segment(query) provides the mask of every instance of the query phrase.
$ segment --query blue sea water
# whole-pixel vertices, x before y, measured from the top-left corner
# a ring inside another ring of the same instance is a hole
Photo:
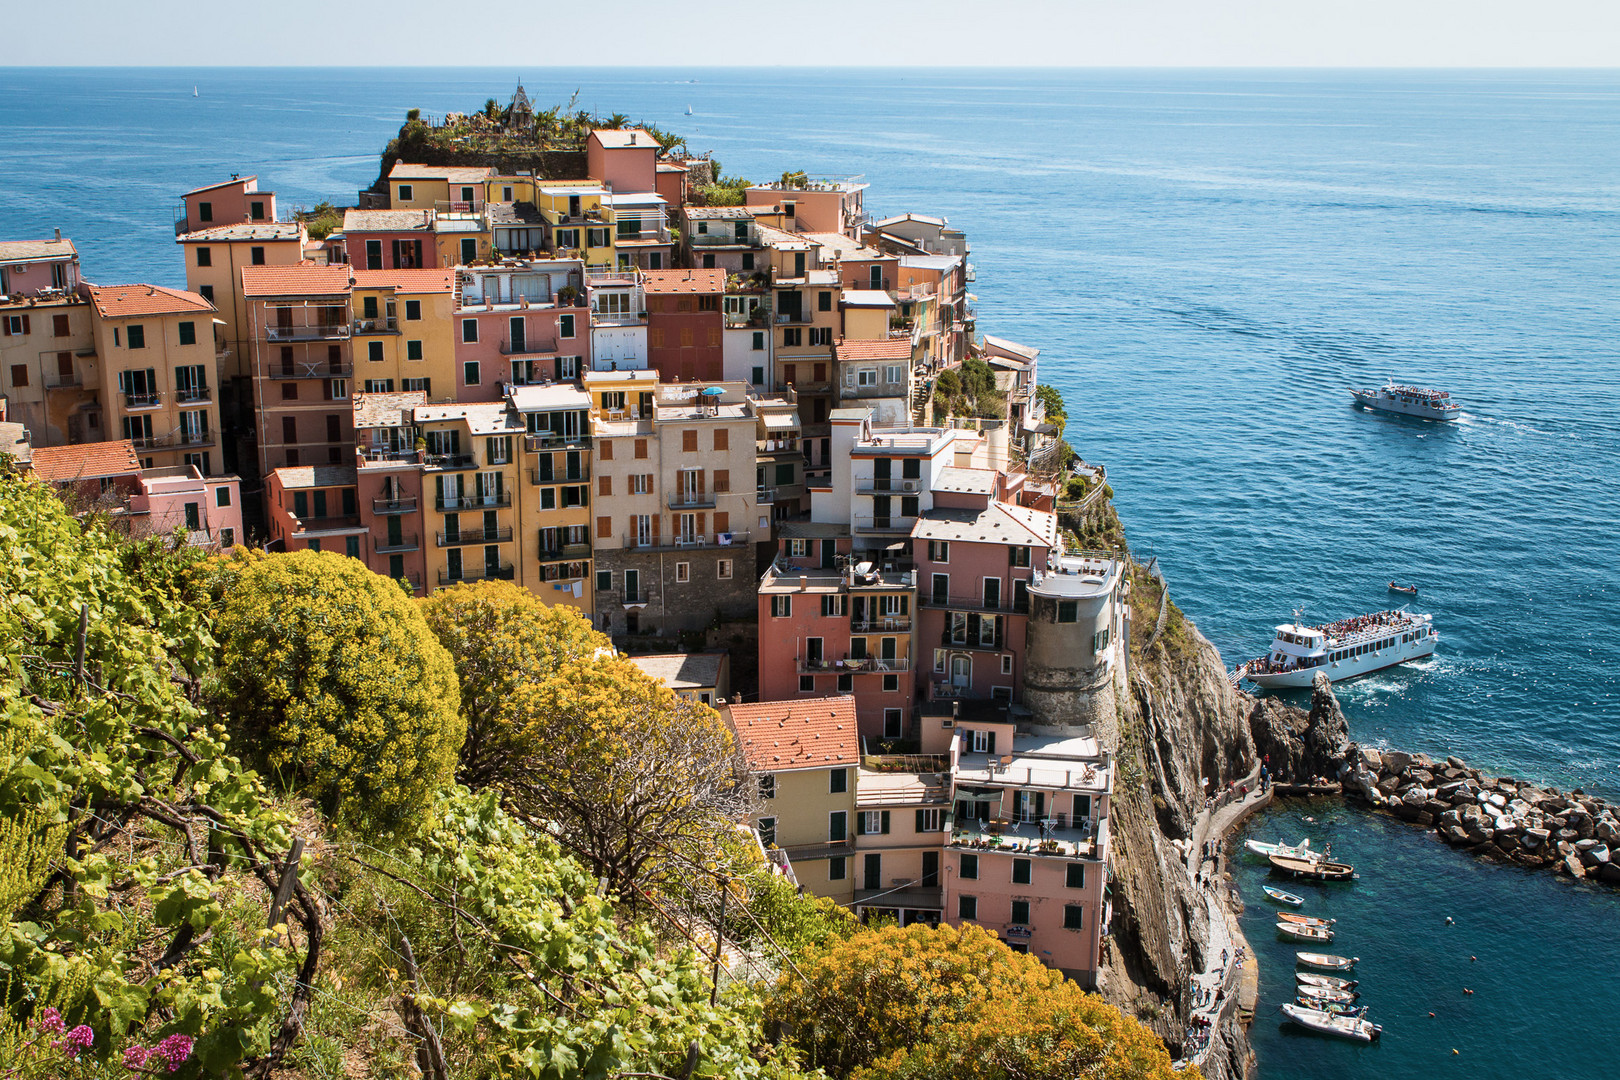
[[[546,70],[43,70],[1,69],[0,237],[73,236],[92,280],[184,283],[170,212],[178,193],[234,172],[255,173],[287,206],[346,200],[376,177],[377,153],[412,105],[437,114],[507,97],[519,73],[534,99],[624,113],[683,133],[733,173],[768,179],[788,170],[866,176],[872,210],[943,213],[973,241],[980,329],[1042,348],[1040,375],[1066,395],[1070,438],[1087,459],[1106,463],[1134,546],[1161,559],[1175,599],[1232,664],[1258,653],[1295,606],[1322,619],[1393,606],[1388,580],[1415,581],[1443,636],[1436,658],[1340,687],[1354,736],[1366,743],[1460,755],[1485,768],[1615,794],[1620,788],[1620,646],[1614,628],[1620,585],[1620,326],[1620,72],[1377,72]],[[1568,1021],[1616,1014],[1615,896],[1473,863],[1400,826],[1344,811],[1333,819],[1336,849],[1357,859],[1365,880],[1330,901],[1369,943],[1355,946],[1379,984],[1386,1044],[1365,1050],[1296,1037],[1262,1021],[1255,1033],[1265,1079],[1346,1075],[1582,1076],[1609,1071],[1599,1044]],[[1352,411],[1345,389],[1390,377],[1448,388],[1464,403],[1463,419],[1447,427]],[[1488,963],[1473,996],[1429,1020],[1420,1004],[1449,992],[1462,945]],[[1262,943],[1267,995],[1290,975]],[[1459,918],[1454,933],[1432,925],[1441,907]],[[1294,834],[1288,820],[1255,826]]]

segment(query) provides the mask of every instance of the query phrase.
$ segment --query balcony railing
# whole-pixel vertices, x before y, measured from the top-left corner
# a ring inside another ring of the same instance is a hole
[[[777,499],[777,489],[773,488],[756,488],[756,503],[761,506],[770,505],[774,504]]]
[[[379,554],[385,554],[415,551],[419,549],[418,535],[412,534],[407,536],[403,535],[397,540],[391,540],[385,536],[373,536],[374,551]]]
[[[909,533],[918,520],[916,516],[891,515],[886,517],[880,516],[856,515],[852,523],[855,533]]]
[[[385,317],[354,319],[352,325],[352,330],[355,335],[371,335],[389,333],[398,333],[398,317]]]
[[[443,530],[437,533],[437,543],[440,548],[477,544],[505,543],[511,541],[513,534],[512,526],[493,529],[475,529],[461,530],[453,534]]]
[[[777,312],[775,316],[775,325],[807,325],[813,322],[814,313],[806,311],[795,312]]]
[[[514,580],[514,569],[511,564],[494,567],[465,568],[453,577],[449,570],[441,570],[438,575],[440,585],[444,586],[467,582],[474,582],[487,579]]]
[[[207,430],[199,431],[189,431],[182,429],[172,435],[172,445],[180,447],[195,447],[210,446],[214,444],[215,438],[213,434]]]
[[[952,595],[929,592],[919,594],[919,602],[926,608],[997,614],[1027,614],[1029,609],[1027,597],[1019,598],[1004,595],[994,599],[996,603],[986,603],[986,598],[981,595]]]
[[[375,513],[386,515],[416,512],[418,501],[417,497],[413,495],[407,496],[403,495],[392,499],[384,498],[373,499],[373,507]]]
[[[162,402],[162,392],[136,393],[125,392],[123,396],[124,408],[128,410],[144,409],[159,407]]]
[[[422,582],[422,578],[420,574],[404,574],[397,578],[392,579],[397,581],[402,580],[406,582],[413,593],[420,593],[423,591]]]
[[[590,481],[590,469],[582,465],[579,469],[570,472],[553,470],[552,476],[545,477],[537,467],[527,470],[532,483],[537,486],[544,485],[556,485],[577,484]]]
[[[758,245],[758,239],[751,227],[741,238],[729,233],[688,233],[687,238],[689,245],[695,248],[710,247],[750,247]]]
[[[545,338],[535,337],[517,341],[510,338],[503,338],[500,344],[500,354],[507,356],[537,354],[551,355],[558,352],[558,339],[554,337]]]
[[[353,365],[346,363],[334,364],[324,360],[316,362],[296,363],[292,365],[278,364],[269,368],[267,377],[278,379],[349,378],[353,373]]]
[[[729,492],[676,492],[668,495],[667,505],[672,510],[690,510],[711,509],[716,506],[716,494],[729,494]]]
[[[912,619],[908,616],[880,616],[866,619],[851,617],[851,632],[859,634],[908,633],[912,628]]]
[[[590,438],[588,432],[571,435],[548,432],[525,435],[525,451],[531,453],[540,451],[583,447],[588,445]]]
[[[78,388],[82,386],[82,376],[77,372],[70,374],[46,375],[45,380],[45,389],[61,389]]]
[[[738,547],[748,544],[751,534],[747,531],[716,534],[707,533],[681,534],[670,536],[655,535],[645,536],[634,533],[623,534],[623,544],[626,549],[645,551],[660,551],[720,547]]]
[[[176,401],[182,404],[209,401],[212,397],[211,387],[203,386],[195,386],[180,389],[176,391]]]
[[[476,463],[473,454],[451,453],[443,453],[439,454],[429,453],[424,456],[424,463],[427,468],[441,470],[465,470],[475,468]]]
[[[620,602],[622,606],[645,605],[651,602],[651,594],[648,589],[643,588],[632,591],[623,592]]]
[[[910,657],[886,658],[867,657],[858,659],[844,657],[834,658],[824,656],[820,658],[796,657],[796,666],[798,674],[840,674],[901,673],[910,671]]]
[[[756,455],[798,454],[800,450],[800,441],[796,438],[788,438],[786,439],[772,439],[756,440]]]
[[[493,494],[471,494],[436,498],[435,504],[438,511],[452,511],[508,507],[511,502],[510,492],[504,491]]]
[[[265,329],[266,341],[281,343],[320,340],[336,340],[350,338],[351,327],[347,322],[340,324],[283,326],[274,324]]]
[[[591,546],[587,543],[568,544],[549,546],[542,543],[537,554],[537,558],[544,561],[576,561],[588,558],[591,553]]]
[[[910,386],[904,382],[894,382],[883,381],[873,384],[853,386],[845,384],[840,391],[840,396],[844,398],[881,398],[904,397],[910,393]]]
[[[418,454],[412,449],[397,448],[385,446],[370,446],[356,449],[361,460],[367,463],[387,463],[392,462],[407,463],[416,463]]]
[[[1005,638],[999,633],[989,638],[981,636],[958,639],[953,636],[951,630],[948,626],[941,635],[941,646],[945,648],[972,651],[1004,651]]]

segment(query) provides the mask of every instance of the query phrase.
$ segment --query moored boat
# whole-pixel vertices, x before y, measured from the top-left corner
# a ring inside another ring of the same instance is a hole
[[[1348,980],[1340,977],[1305,971],[1296,971],[1296,980],[1301,985],[1309,985],[1344,990],[1354,990],[1358,985],[1358,980]]]
[[[1262,890],[1267,896],[1276,901],[1298,907],[1304,903],[1304,899],[1298,896],[1270,886],[1262,886]]]
[[[1304,925],[1324,928],[1333,926],[1337,921],[1333,919],[1325,919],[1307,916],[1291,912],[1277,912],[1276,916],[1279,920]]]
[[[1349,1003],[1359,998],[1359,993],[1355,991],[1308,985],[1298,985],[1295,990],[1298,996],[1316,1001]]]
[[[1388,586],[1389,591],[1407,595],[1416,595],[1419,588],[1415,585],[1403,586],[1391,581]]]
[[[1292,1004],[1284,1004],[1280,1008],[1289,1019],[1301,1026],[1320,1033],[1369,1043],[1381,1034],[1381,1027],[1361,1018],[1334,1015],[1323,1011]]]
[[[1295,940],[1311,942],[1328,942],[1333,940],[1334,932],[1328,928],[1284,921],[1280,921],[1275,924],[1278,934]]]
[[[1450,392],[1396,383],[1391,380],[1378,389],[1349,389],[1356,406],[1428,420],[1445,421],[1453,420],[1461,413],[1460,405],[1450,397]]]
[[[1244,845],[1246,850],[1254,854],[1265,857],[1275,854],[1281,854],[1299,857],[1314,857],[1314,853],[1309,850],[1310,839],[1306,838],[1296,845],[1289,845],[1280,841],[1276,843],[1271,843],[1253,839],[1245,840]]]
[[[1350,880],[1355,873],[1352,864],[1332,862],[1322,859],[1303,859],[1287,856],[1273,855],[1268,859],[1273,869],[1299,877],[1328,881]]]
[[[1368,1011],[1368,1006],[1339,1002],[1322,1002],[1309,998],[1299,998],[1295,1003],[1307,1008],[1311,1008],[1339,1016],[1364,1017]]]
[[[1302,613],[1296,612],[1294,622],[1275,627],[1275,637],[1267,653],[1239,667],[1240,678],[1263,688],[1310,688],[1317,673],[1325,673],[1333,683],[1434,654],[1438,639],[1431,616],[1399,610],[1377,612],[1314,626],[1304,624]]]
[[[1309,967],[1325,970],[1349,970],[1358,962],[1358,958],[1311,952],[1296,952],[1296,958],[1298,962]]]

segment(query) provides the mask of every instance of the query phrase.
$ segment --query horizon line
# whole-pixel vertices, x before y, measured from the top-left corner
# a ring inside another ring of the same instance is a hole
[[[898,63],[878,64],[797,64],[789,63],[717,65],[609,64],[550,65],[541,71],[754,71],[769,70],[960,71],[1221,71],[1559,71],[1620,72],[1620,65],[1553,65],[1532,63],[1479,65],[1442,63],[1425,64],[1301,64],[1279,63],[1253,64],[1085,64],[1063,65],[998,64],[959,64],[939,65]],[[55,64],[51,63],[0,63],[0,71],[17,70],[125,71],[164,70],[232,71],[237,70],[439,70],[494,71],[524,67],[523,63],[469,64],[331,64],[293,63],[192,65],[186,64]]]

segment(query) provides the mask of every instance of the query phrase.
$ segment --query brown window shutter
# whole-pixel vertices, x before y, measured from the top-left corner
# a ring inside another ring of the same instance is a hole
[[[683,452],[696,452],[698,449],[698,432],[694,429],[683,430]]]
[[[600,444],[601,453],[600,455],[602,460],[613,460],[613,444],[612,440],[603,440]]]
[[[696,516],[696,532],[701,537],[706,531],[706,513],[699,512]]]
[[[25,314],[22,316],[23,334],[26,335],[31,334],[31,324],[29,315]]]
[[[600,475],[598,479],[598,495],[604,497],[610,497],[612,494],[612,480],[611,476],[605,475]]]
[[[696,482],[696,492],[700,498],[704,496],[706,489],[705,485],[706,477],[705,473],[701,470],[695,470]]]
[[[729,470],[721,469],[714,472],[714,490],[716,494],[725,493],[730,492],[729,481]]]
[[[661,515],[657,514],[651,516],[651,533],[653,537],[659,536],[661,531]]]
[[[717,451],[725,451],[729,449],[728,443],[729,433],[727,429],[721,428],[717,428],[714,432],[714,449]]]
[[[599,516],[596,520],[596,534],[598,539],[607,539],[612,537],[612,520],[610,516]]]
[[[635,439],[634,457],[638,459],[645,459],[647,456],[647,439]]]
[[[729,520],[729,513],[717,511],[714,515],[714,528],[716,533],[725,533],[730,531]]]
[[[69,317],[64,314],[53,315],[53,336],[60,337],[65,337],[70,335]]]

